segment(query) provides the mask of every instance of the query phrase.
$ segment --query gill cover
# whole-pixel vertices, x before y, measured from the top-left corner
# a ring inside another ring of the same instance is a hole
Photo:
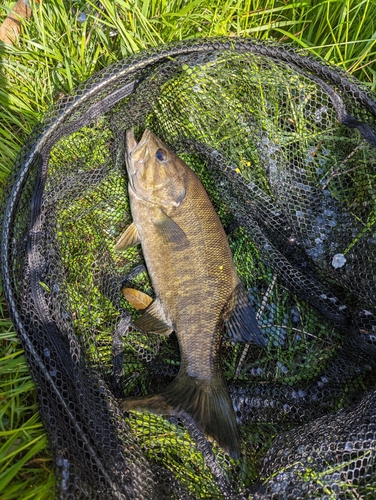
[[[183,172],[179,167],[180,159],[149,129],[145,129],[141,139],[137,144],[132,130],[128,129],[126,133],[126,144],[127,148],[126,161],[126,165],[129,178],[130,188],[137,197],[146,201],[166,208],[173,207],[178,207],[184,199],[186,192],[186,180]]]

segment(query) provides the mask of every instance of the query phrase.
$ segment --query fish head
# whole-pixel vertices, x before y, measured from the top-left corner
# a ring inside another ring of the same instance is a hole
[[[141,139],[137,144],[132,129],[126,131],[126,164],[129,180],[129,187],[137,197],[147,202],[158,205],[162,207],[178,207],[182,202],[186,193],[186,170],[188,167],[178,158],[176,154],[172,151],[149,129],[145,129]]]

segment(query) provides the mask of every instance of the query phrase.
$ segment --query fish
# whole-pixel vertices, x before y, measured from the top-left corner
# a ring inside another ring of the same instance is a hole
[[[158,394],[137,398],[123,398],[119,404],[124,411],[134,410],[164,415],[188,414],[203,433],[215,441],[228,454],[237,460],[241,454],[240,440],[234,411],[220,362],[220,347],[223,330],[226,325],[228,334],[234,341],[249,342],[265,347],[266,342],[258,326],[255,313],[247,293],[238,276],[226,234],[208,195],[199,178],[190,167],[171,150],[151,129],[146,128],[138,143],[131,128],[126,131],[126,166],[128,177],[128,189],[131,213],[133,221],[116,243],[114,251],[121,252],[140,243],[146,266],[155,294],[155,299],[134,323],[143,332],[168,336],[174,331],[178,340],[181,361],[179,371],[175,379]]]

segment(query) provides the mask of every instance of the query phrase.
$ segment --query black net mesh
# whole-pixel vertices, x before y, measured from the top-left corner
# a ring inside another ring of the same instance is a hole
[[[374,498],[376,438],[375,354],[376,350],[376,103],[366,89],[348,75],[290,47],[250,40],[225,39],[182,43],[139,54],[102,72],[53,108],[29,141],[16,164],[7,188],[2,227],[2,265],[4,290],[38,390],[41,412],[53,453],[59,498],[211,499]],[[249,292],[261,329],[269,341],[266,349],[232,342],[224,331],[221,358],[241,436],[242,456],[238,461],[231,458],[215,443],[205,438],[188,414],[172,417],[121,411],[116,398],[157,393],[175,378],[181,359],[176,336],[143,335],[131,322],[138,316],[120,292],[125,283],[153,295],[139,246],[119,255],[114,252],[115,242],[131,221],[124,164],[125,130],[132,127],[138,136],[148,126],[200,176],[226,230],[239,276]]]

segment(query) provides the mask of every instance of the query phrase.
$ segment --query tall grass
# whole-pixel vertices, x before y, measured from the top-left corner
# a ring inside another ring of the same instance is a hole
[[[43,113],[60,95],[68,92],[96,71],[134,52],[166,42],[199,37],[225,35],[270,38],[286,41],[293,41],[296,45],[313,52],[351,72],[374,89],[376,88],[376,71],[373,67],[376,57],[376,3],[372,0],[329,0],[316,1],[302,0],[294,2],[279,1],[223,0],[216,2],[212,0],[173,0],[168,2],[161,0],[103,0],[99,1],[65,0],[46,1],[36,4],[32,1],[33,18],[24,24],[24,33],[15,47],[0,50],[0,124],[0,182],[4,179],[25,137]],[[4,7],[2,18],[8,12]]]
[[[194,0],[190,2],[185,0],[41,0],[39,4],[31,0],[33,18],[24,23],[23,33],[14,47],[0,46],[0,186],[5,182],[12,164],[26,138],[46,110],[61,97],[98,70],[133,53],[162,43],[199,37],[227,35],[244,37],[271,38],[285,42],[292,41],[296,46],[314,53],[352,73],[372,89],[376,90],[376,3],[372,0],[299,0],[290,2],[281,0]],[[38,417],[36,396],[21,348],[7,314],[4,303],[0,303],[0,497],[5,499],[52,498],[53,478],[46,437]],[[5,18],[13,2],[6,0],[0,8],[0,22]]]

